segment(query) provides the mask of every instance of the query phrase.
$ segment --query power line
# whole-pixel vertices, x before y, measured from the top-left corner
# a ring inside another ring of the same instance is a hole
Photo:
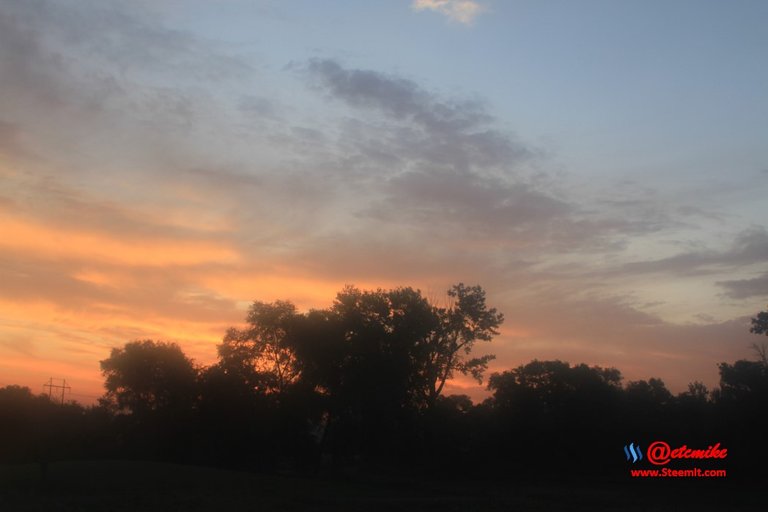
[[[44,388],[48,387],[48,393],[49,399],[52,399],[53,389],[61,389],[60,402],[63,406],[65,393],[72,388],[66,384],[66,379],[54,379],[52,376],[47,383],[42,385]],[[59,385],[53,383],[54,380],[63,382]]]

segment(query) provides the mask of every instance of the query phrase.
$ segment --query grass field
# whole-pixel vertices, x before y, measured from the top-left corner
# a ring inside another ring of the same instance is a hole
[[[737,485],[730,482],[705,483],[679,480],[659,482],[639,481],[589,482],[529,482],[501,481],[473,482],[384,478],[306,478],[256,474],[199,467],[137,461],[94,461],[90,462],[57,462],[50,465],[46,482],[42,483],[39,465],[0,466],[0,512],[41,511],[267,511],[506,511],[607,511],[620,510],[637,511],[768,510],[768,491],[757,486]]]

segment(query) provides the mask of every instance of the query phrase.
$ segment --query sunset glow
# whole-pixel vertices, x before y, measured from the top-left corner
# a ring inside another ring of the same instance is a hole
[[[367,289],[413,286],[438,303],[452,283],[481,284],[489,304],[506,315],[501,333],[491,344],[477,344],[478,354],[496,353],[489,370],[501,371],[538,358],[618,367],[628,380],[661,377],[674,392],[695,380],[717,385],[717,363],[751,357],[749,318],[768,303],[768,124],[766,3],[664,5],[666,22],[640,4],[565,3],[555,15],[539,2],[401,1],[358,4],[308,2],[190,2],[182,9],[174,2],[8,2],[0,13],[0,385],[21,384],[39,393],[49,377],[68,379],[74,399],[91,404],[103,391],[98,362],[131,339],[175,341],[199,365],[211,364],[227,327],[242,325],[251,301],[290,300],[302,311],[328,307],[345,284]],[[482,398],[488,393],[471,378],[460,376],[445,391]]]

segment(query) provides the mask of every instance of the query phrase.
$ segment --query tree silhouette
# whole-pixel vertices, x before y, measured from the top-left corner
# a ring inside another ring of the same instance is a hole
[[[650,407],[656,407],[668,404],[673,398],[672,394],[661,379],[657,378],[651,378],[647,380],[632,381],[626,384],[626,392],[629,397],[639,403],[646,404]]]
[[[756,405],[768,398],[768,368],[762,362],[739,360],[733,364],[723,363],[719,364],[720,376],[720,400],[737,402],[747,401]]]
[[[409,287],[367,291],[350,286],[338,293],[331,307],[299,313],[291,302],[253,302],[243,329],[230,329],[219,347],[219,361],[199,370],[177,344],[145,340],[128,342],[100,363],[107,393],[98,407],[84,408],[73,403],[60,405],[19,386],[0,387],[0,462],[40,462],[43,470],[49,461],[82,458],[142,458],[206,464],[255,471],[375,471],[465,478],[543,475],[569,478],[576,474],[614,476],[627,469],[620,447],[631,441],[645,445],[655,438],[697,447],[718,442],[729,449],[729,468],[743,469],[768,456],[765,443],[757,443],[768,429],[768,367],[763,360],[720,363],[720,387],[711,392],[700,382],[691,383],[687,391],[673,396],[660,379],[636,380],[623,386],[619,369],[539,359],[491,376],[487,387],[494,395],[478,405],[465,395],[443,396],[446,381],[460,372],[480,379],[491,356],[471,357],[477,341],[491,341],[504,317],[486,304],[484,290],[459,284],[449,290],[450,305],[431,304],[418,290]]]
[[[597,452],[605,449],[605,440],[610,437],[620,415],[621,373],[615,368],[590,367],[584,364],[570,366],[568,362],[535,360],[512,370],[493,374],[489,380],[488,388],[494,393],[490,403],[493,409],[493,421],[489,424],[496,427],[488,436],[496,442],[495,451],[501,459],[499,463],[512,467],[514,471],[525,471],[525,465],[546,467],[553,458],[564,459],[584,470],[594,462],[581,447],[588,446]],[[567,466],[562,464],[561,469],[566,470]]]
[[[255,301],[250,308],[247,318],[248,327],[244,329],[230,328],[226,334],[222,343],[218,348],[221,364],[225,371],[239,374],[248,385],[261,392],[283,394],[287,387],[298,380],[300,369],[294,353],[286,340],[292,322],[297,315],[295,305],[286,301],[278,301],[271,303]]]
[[[756,334],[763,334],[768,335],[768,311],[761,311],[754,317],[751,320],[752,325],[749,331]]]
[[[695,381],[688,384],[688,390],[679,394],[677,398],[681,401],[691,404],[707,404],[710,400],[711,395],[707,387],[701,382]]]
[[[768,336],[768,311],[761,311],[754,317],[751,320],[752,325],[749,331],[755,334],[764,334]],[[758,356],[759,360],[764,366],[768,367],[768,347],[765,342],[758,344],[756,343],[751,346]]]
[[[110,357],[100,362],[102,374],[105,378],[106,400],[121,410],[138,415],[161,411],[167,412],[192,409],[196,395],[196,387],[197,371],[192,361],[188,359],[176,343],[155,342],[150,340],[128,342],[124,347],[112,349]]]
[[[419,291],[409,287],[363,291],[351,285],[339,292],[330,308],[298,314],[290,302],[254,303],[248,318],[249,329],[230,330],[219,350],[221,367],[230,373],[241,373],[252,386],[273,382],[267,391],[280,389],[279,383],[290,384],[293,394],[302,394],[306,419],[317,427],[322,443],[336,444],[336,452],[385,451],[398,444],[395,439],[414,433],[419,412],[432,407],[447,382],[457,371],[479,379],[492,356],[468,358],[477,340],[490,341],[503,318],[495,309],[486,308],[484,291],[479,286],[469,287],[459,284],[449,289],[450,307],[439,307],[430,303]]]
[[[18,386],[8,386],[0,389],[0,462],[4,463],[13,462],[24,462],[40,458],[47,457],[47,443],[48,434],[46,422],[56,406],[44,395],[34,396],[29,388]]]
[[[362,291],[353,287],[348,287],[338,294],[330,312],[341,328],[344,341],[347,349],[341,362],[346,392],[357,395],[353,400],[361,402],[371,399],[389,401],[393,407],[416,406],[418,389],[424,385],[422,370],[426,365],[429,355],[427,341],[438,325],[432,306],[418,291],[411,288],[402,288],[391,290]]]
[[[514,370],[494,374],[490,377],[488,388],[494,391],[494,399],[496,408],[511,409],[531,413],[538,410],[538,414],[557,414],[563,411],[568,415],[577,409],[588,413],[595,405],[602,406],[615,397],[620,388],[621,374],[616,368],[590,367],[582,363],[571,367],[568,362],[535,360]]]
[[[447,294],[454,304],[446,308],[435,308],[439,321],[439,327],[428,340],[428,358],[426,362],[425,372],[428,386],[425,390],[425,401],[431,407],[442,391],[447,380],[453,377],[457,371],[465,375],[470,374],[480,383],[489,361],[495,358],[492,354],[473,358],[468,358],[476,341],[491,341],[503,321],[503,315],[494,308],[487,308],[485,298],[485,291],[479,286],[468,286],[460,283],[451,287]]]
[[[325,316],[315,315],[315,323],[322,318],[328,327],[325,332],[337,338],[322,341],[334,358],[322,358],[322,364],[329,365],[317,372],[325,379],[317,383],[327,392],[328,420],[327,441],[335,452],[347,458],[362,454],[369,458],[391,455],[399,444],[397,440],[412,430],[413,418],[419,404],[419,391],[423,386],[423,374],[421,370],[425,364],[427,338],[437,326],[432,307],[419,291],[409,288],[389,290],[362,291],[349,285],[339,294]]]

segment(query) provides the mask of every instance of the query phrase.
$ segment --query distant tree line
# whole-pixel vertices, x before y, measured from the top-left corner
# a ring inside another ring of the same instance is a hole
[[[763,439],[768,428],[768,361],[757,345],[758,360],[719,364],[720,387],[711,391],[696,381],[675,397],[658,378],[624,383],[619,369],[537,360],[490,376],[487,385],[493,396],[476,405],[465,395],[444,395],[445,383],[460,373],[481,382],[492,355],[473,355],[477,342],[491,342],[503,320],[502,314],[487,306],[483,288],[458,284],[449,289],[447,304],[435,305],[413,288],[365,291],[349,286],[338,294],[331,308],[300,313],[291,302],[253,302],[243,328],[230,328],[219,347],[217,363],[199,368],[176,344],[145,340],[129,342],[100,363],[107,391],[97,406],[60,405],[19,386],[0,387],[0,462],[48,461],[77,458],[143,458],[262,471],[323,472],[388,471],[529,477],[586,474],[624,475],[623,445],[660,440],[700,447],[719,442],[734,454],[728,462],[732,472],[768,455]],[[753,321],[752,332],[767,334],[768,315],[761,312]]]

